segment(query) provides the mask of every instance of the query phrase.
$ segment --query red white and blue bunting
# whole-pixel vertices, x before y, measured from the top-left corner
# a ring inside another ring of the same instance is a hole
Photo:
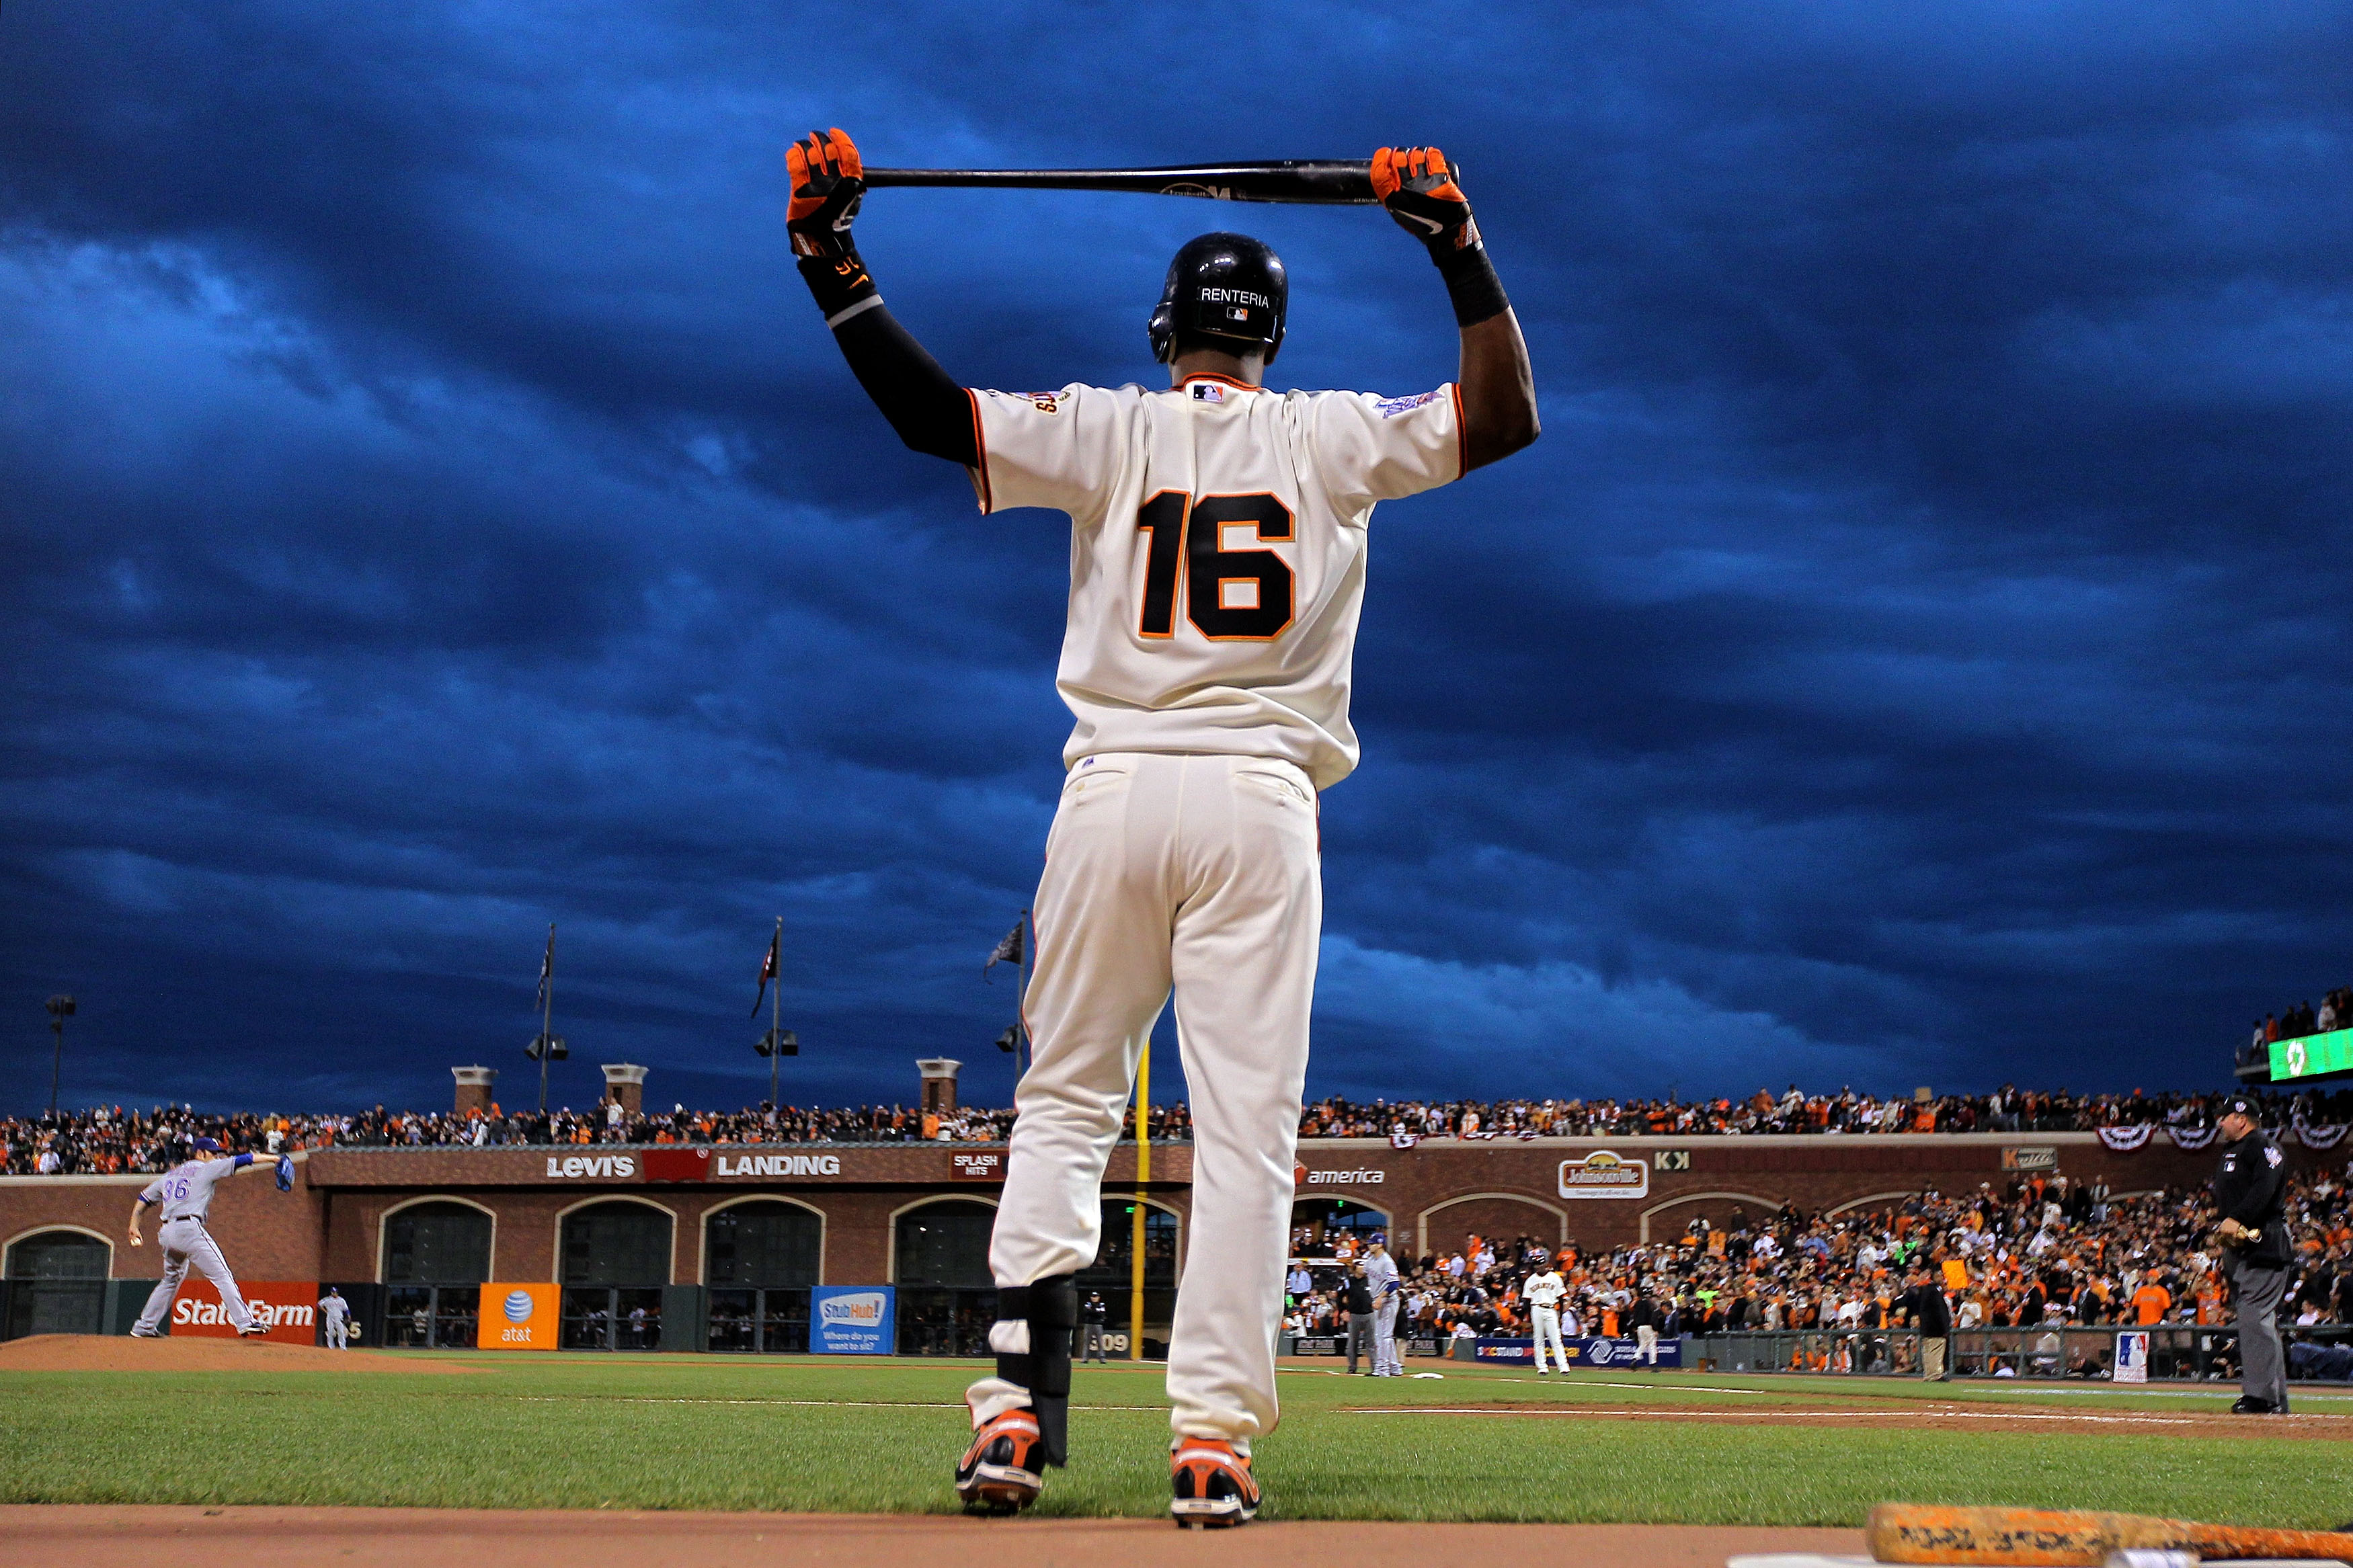
[[[2147,1143],[2155,1129],[2147,1125],[2113,1126],[2098,1128],[2097,1134],[2104,1145],[2111,1151],[2122,1152],[2137,1151]]]

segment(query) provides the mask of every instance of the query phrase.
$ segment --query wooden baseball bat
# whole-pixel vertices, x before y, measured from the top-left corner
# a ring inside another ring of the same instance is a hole
[[[1878,1563],[2000,1565],[2004,1568],[2099,1568],[2114,1552],[2136,1549],[2189,1551],[2206,1558],[2337,1560],[2353,1564],[2353,1533],[2242,1528],[2123,1513],[1883,1503],[1873,1509],[1866,1533],[1873,1556]]]
[[[1376,205],[1368,161],[1283,160],[1280,161],[1140,168],[1056,170],[989,170],[865,168],[862,176],[869,187],[948,186],[1039,190],[1119,191],[1244,202],[1319,205]]]

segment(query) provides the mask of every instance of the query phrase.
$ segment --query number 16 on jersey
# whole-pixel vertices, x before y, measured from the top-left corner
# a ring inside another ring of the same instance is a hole
[[[1158,639],[1173,637],[1180,588],[1187,621],[1208,639],[1218,641],[1267,641],[1278,637],[1291,625],[1295,614],[1293,573],[1273,550],[1256,548],[1226,549],[1228,530],[1249,527],[1259,542],[1293,541],[1294,534],[1293,511],[1272,494],[1215,495],[1196,499],[1177,490],[1155,493],[1137,511],[1136,528],[1149,537],[1138,630],[1142,637]]]

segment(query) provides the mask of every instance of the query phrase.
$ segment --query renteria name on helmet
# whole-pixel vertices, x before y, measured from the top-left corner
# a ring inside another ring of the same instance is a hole
[[[1265,295],[1242,289],[1227,288],[1206,288],[1199,290],[1198,298],[1206,302],[1245,304],[1261,309],[1273,309],[1272,301]]]

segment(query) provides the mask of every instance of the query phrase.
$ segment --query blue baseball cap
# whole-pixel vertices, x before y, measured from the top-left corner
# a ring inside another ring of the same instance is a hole
[[[211,1137],[198,1137],[193,1141],[192,1146],[194,1150],[200,1152],[222,1152],[223,1147],[220,1142]]]

